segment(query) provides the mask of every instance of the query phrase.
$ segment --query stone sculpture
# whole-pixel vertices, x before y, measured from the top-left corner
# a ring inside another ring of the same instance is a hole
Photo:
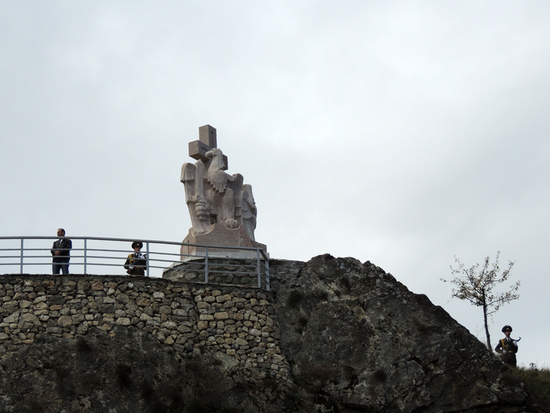
[[[225,172],[228,168],[228,159],[217,146],[216,129],[209,125],[199,127],[199,140],[189,142],[189,155],[198,161],[194,163],[184,163],[181,172],[181,180],[183,184],[192,225],[188,235],[183,243],[195,244],[246,247],[259,247],[266,250],[266,246],[255,241],[254,232],[256,225],[257,210],[254,199],[251,185],[243,184],[245,178],[240,174],[231,175]],[[184,246],[182,250],[182,255],[202,255],[204,249]],[[231,256],[239,256],[243,253],[235,252]]]

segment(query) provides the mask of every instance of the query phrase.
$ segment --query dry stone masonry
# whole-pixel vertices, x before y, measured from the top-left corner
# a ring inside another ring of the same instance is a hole
[[[17,350],[21,344],[32,344],[41,335],[72,339],[86,334],[89,329],[98,328],[108,333],[116,326],[132,326],[155,337],[164,346],[169,346],[179,353],[193,354],[222,352],[232,357],[244,367],[261,369],[278,378],[286,378],[290,370],[279,346],[279,329],[276,323],[273,308],[263,291],[255,289],[186,284],[162,280],[119,277],[64,276],[59,277],[41,276],[1,276],[0,281],[0,354]]]

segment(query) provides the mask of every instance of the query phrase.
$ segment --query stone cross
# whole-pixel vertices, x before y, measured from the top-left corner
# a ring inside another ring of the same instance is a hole
[[[189,156],[197,160],[200,160],[206,163],[209,159],[206,157],[206,153],[212,149],[217,147],[217,133],[215,128],[209,125],[205,125],[200,127],[199,128],[199,140],[189,142]],[[228,159],[226,155],[223,155],[224,165],[226,171],[228,168]]]

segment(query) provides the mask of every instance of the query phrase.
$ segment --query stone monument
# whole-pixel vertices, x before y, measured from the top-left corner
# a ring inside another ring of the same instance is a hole
[[[182,241],[186,244],[190,244],[241,247],[255,247],[262,248],[267,254],[267,246],[255,241],[254,234],[256,223],[257,209],[253,197],[251,184],[243,184],[245,178],[240,174],[229,175],[225,172],[228,168],[228,159],[217,146],[216,129],[209,125],[199,127],[199,140],[189,142],[189,155],[198,161],[194,163],[184,163],[181,172],[181,180],[183,184],[192,225],[187,237]],[[239,250],[226,250],[209,248],[209,256],[245,258],[257,255],[253,251]],[[205,251],[204,247],[183,245],[181,249],[182,260],[190,256],[204,256]]]

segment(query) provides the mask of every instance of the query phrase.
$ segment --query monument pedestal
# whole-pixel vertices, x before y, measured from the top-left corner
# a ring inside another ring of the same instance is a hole
[[[240,247],[261,248],[267,256],[267,246],[250,239],[246,232],[245,228],[241,226],[235,229],[228,229],[221,223],[212,224],[210,231],[196,235],[191,228],[188,235],[182,242],[186,244],[199,244],[197,245],[183,245],[181,248],[181,260],[183,261],[192,257],[205,257],[206,251],[202,245],[208,245],[208,257],[233,258],[257,258],[257,252],[249,250],[238,249]],[[218,246],[226,248],[216,248],[211,246]],[[234,249],[226,246],[237,247]]]

